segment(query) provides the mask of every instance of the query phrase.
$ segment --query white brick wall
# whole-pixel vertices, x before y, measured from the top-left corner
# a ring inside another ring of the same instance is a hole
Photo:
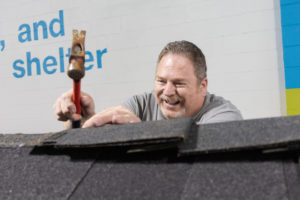
[[[86,48],[95,55],[95,50],[107,48],[107,53],[103,55],[102,69],[98,69],[95,65],[86,75],[82,81],[82,88],[93,95],[96,102],[96,109],[99,111],[109,106],[117,105],[131,95],[152,90],[156,59],[160,51],[167,42],[175,40],[188,40],[193,42],[201,48],[206,56],[208,65],[209,91],[229,99],[240,108],[245,118],[258,118],[285,115],[285,108],[283,90],[284,86],[281,41],[279,2],[272,0],[165,0],[143,1],[133,0],[95,1],[51,0],[39,1],[27,0],[7,1],[1,0],[0,40],[5,40],[7,46],[4,52],[0,52],[0,77],[1,91],[0,107],[2,115],[0,115],[0,133],[37,133],[55,131],[62,129],[62,124],[56,121],[52,112],[52,105],[57,97],[72,86],[72,82],[65,74],[57,72],[51,75],[43,73],[39,76],[25,77],[18,79],[12,76],[13,70],[12,65],[13,61],[19,58],[24,59],[27,51],[31,51],[32,57],[44,58],[49,55],[58,56],[58,47],[64,47],[64,51],[71,46],[71,29],[87,29]],[[49,23],[50,19],[57,18],[59,9],[64,11],[64,20],[65,36],[26,43],[19,43],[17,39],[19,34],[18,27],[24,23],[31,24],[40,20],[44,20]],[[68,61],[65,57],[65,67]]]

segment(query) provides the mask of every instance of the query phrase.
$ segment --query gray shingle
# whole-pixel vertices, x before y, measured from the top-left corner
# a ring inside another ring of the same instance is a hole
[[[210,124],[205,124],[198,126],[193,126],[189,134],[180,148],[179,153],[181,155],[198,154],[204,153],[223,152],[236,151],[250,149],[262,149],[267,150],[271,149],[285,150],[299,148],[300,146],[300,116],[293,116],[289,117],[283,117],[259,119],[229,122]]]
[[[126,124],[118,125],[109,125],[102,127],[96,127],[80,129],[73,129],[64,131],[50,137],[44,141],[43,145],[53,145],[58,148],[71,147],[90,147],[113,146],[127,146],[144,145],[166,143],[174,143],[178,144],[179,142],[183,140],[185,134],[189,131],[190,125],[192,121],[188,118],[189,119],[182,119],[166,120],[137,123]]]
[[[0,148],[0,156],[1,160],[0,165],[0,199],[29,199],[27,200],[38,199],[42,200],[49,199],[67,199],[71,194],[89,168],[91,167],[92,161],[88,160],[84,160],[73,162],[68,155],[34,155],[30,154],[33,148],[26,147],[21,148]]]

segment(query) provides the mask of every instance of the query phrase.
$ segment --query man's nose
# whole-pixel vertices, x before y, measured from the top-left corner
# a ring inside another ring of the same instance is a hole
[[[175,95],[176,93],[176,88],[174,84],[169,82],[167,82],[166,86],[165,84],[164,93],[163,91],[164,95],[169,96]]]

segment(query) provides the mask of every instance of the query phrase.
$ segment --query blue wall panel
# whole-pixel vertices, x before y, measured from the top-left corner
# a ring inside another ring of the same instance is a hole
[[[300,65],[299,67],[289,68],[285,68],[286,84],[286,89],[291,89],[300,88],[300,76],[299,78],[300,70]]]
[[[285,47],[299,45],[300,45],[300,24],[298,25],[293,25],[282,27],[282,32],[284,48]]]
[[[289,4],[283,5],[285,4],[281,4],[281,23],[283,27],[289,25],[300,24],[300,11],[299,13],[300,7],[300,1],[297,1],[297,2]],[[283,2],[283,1],[284,0],[280,1]]]
[[[282,48],[284,49],[283,56],[284,54],[284,62],[285,68],[294,67],[300,66],[300,44],[299,46],[294,46],[286,47]]]
[[[291,89],[300,88],[300,0],[281,0],[281,19],[282,31],[283,53],[284,61],[285,75],[286,89]]]

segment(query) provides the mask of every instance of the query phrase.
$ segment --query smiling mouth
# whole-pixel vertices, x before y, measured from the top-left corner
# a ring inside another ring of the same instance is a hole
[[[168,104],[174,106],[180,104],[180,101],[179,100],[175,101],[167,100],[169,99],[164,99],[163,101]]]

